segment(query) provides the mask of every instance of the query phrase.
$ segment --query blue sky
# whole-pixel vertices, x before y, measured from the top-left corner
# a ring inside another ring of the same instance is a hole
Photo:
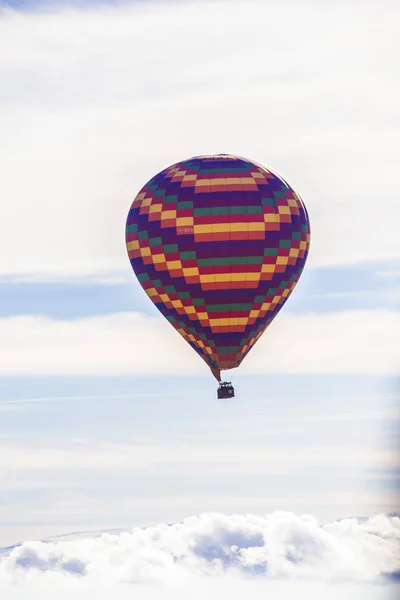
[[[0,310],[0,316],[4,317],[19,314],[45,314],[55,318],[65,319],[130,310],[134,307],[138,311],[153,315],[157,313],[127,268],[126,280],[118,283],[98,284],[80,278],[71,282],[51,282],[41,283],[21,281],[10,282],[7,277],[0,281],[0,292],[2,299]],[[372,309],[377,306],[398,309],[400,305],[400,266],[398,260],[391,263],[356,265],[315,269],[305,273],[296,290],[295,300],[286,306],[284,310],[289,312],[319,311],[324,312],[350,309]]]
[[[398,9],[388,2],[380,13],[371,5],[360,15],[358,2],[322,8],[289,4],[291,17],[280,3],[247,2],[227,4],[208,3],[161,3],[155,12],[148,3],[110,8],[92,6],[89,21],[78,8],[25,15],[26,3],[7,2],[21,9],[5,14],[0,23],[0,80],[4,80],[0,102],[0,158],[2,162],[0,231],[0,546],[75,531],[175,521],[203,511],[265,514],[276,509],[311,513],[323,522],[340,517],[391,511],[398,505],[398,395],[400,275],[399,203],[397,186],[399,90],[393,81],[394,55],[385,53]],[[148,178],[167,165],[191,155],[224,151],[236,153],[278,168],[301,194],[311,214],[312,251],[301,281],[276,322],[232,377],[238,395],[231,404],[217,403],[214,381],[201,362],[151,305],[132,274],[124,246],[125,217],[133,197]],[[266,19],[286,27],[271,27],[267,36],[263,24]]]

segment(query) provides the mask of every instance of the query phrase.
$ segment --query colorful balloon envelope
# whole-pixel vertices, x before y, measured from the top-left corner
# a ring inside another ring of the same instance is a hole
[[[130,208],[126,226],[126,245],[132,267],[143,289],[162,314],[208,365],[216,378],[220,380],[220,371],[238,367],[286,302],[297,283],[306,262],[310,243],[310,227],[307,211],[301,198],[280,175],[252,161],[232,155],[196,156],[173,165],[154,176],[138,193]]]

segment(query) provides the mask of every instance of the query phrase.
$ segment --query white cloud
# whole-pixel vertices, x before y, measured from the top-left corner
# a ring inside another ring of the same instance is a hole
[[[90,600],[94,598],[98,600],[108,600],[113,597],[122,600],[132,600],[132,596],[141,600],[187,600],[189,593],[192,600],[202,600],[206,598],[213,600],[218,600],[225,597],[231,600],[241,600],[247,596],[255,600],[262,600],[266,598],[276,600],[322,600],[353,600],[396,600],[398,590],[395,585],[386,586],[346,583],[348,584],[333,585],[317,582],[293,582],[245,580],[233,577],[226,577],[219,581],[206,581],[195,577],[189,578],[180,584],[135,584],[133,589],[125,584],[113,585],[94,585],[86,588],[80,585],[72,585],[64,582],[57,585],[50,577],[36,585],[30,584],[21,584],[17,586],[6,586],[7,600],[55,600],[72,600]]]
[[[358,591],[371,591],[371,598],[378,598],[384,589],[384,578],[397,573],[400,567],[398,549],[400,534],[400,518],[377,515],[364,521],[349,519],[320,526],[314,517],[307,515],[299,516],[288,512],[276,511],[263,516],[236,514],[205,513],[184,519],[181,523],[170,525],[161,524],[156,526],[97,537],[83,537],[43,542],[25,542],[0,560],[0,583],[5,591],[12,590],[16,599],[29,584],[29,598],[36,591],[47,592],[61,587],[71,593],[92,594],[98,589],[121,585],[121,593],[143,590],[145,595],[139,597],[164,597],[177,592],[181,594],[190,588],[198,592],[208,585],[213,598],[218,590],[233,590],[231,597],[236,598],[237,588],[233,583],[254,591],[253,598],[264,597],[269,590],[274,598],[287,598],[288,588],[283,582],[295,582],[304,598],[317,598],[314,592],[326,590],[321,597],[332,598],[348,597],[338,594],[340,590],[356,592],[347,598],[369,598]],[[148,596],[145,587],[126,588],[132,584],[147,584]],[[370,588],[358,587],[360,583],[376,584]]]
[[[0,23],[0,77],[3,83],[0,104],[0,156],[2,175],[0,182],[0,275],[42,278],[130,273],[124,245],[124,224],[131,199],[150,176],[172,162],[196,154],[224,151],[237,153],[270,165],[283,173],[304,198],[310,212],[313,238],[309,265],[325,265],[400,257],[398,226],[400,206],[397,199],[399,118],[399,87],[395,80],[398,4],[354,3],[327,4],[248,0],[214,2],[142,3],[117,7],[97,7],[89,12],[67,9],[27,14],[4,11]]]
[[[223,444],[205,442],[198,444],[191,441],[163,442],[157,443],[152,440],[141,440],[135,443],[103,443],[90,440],[74,442],[69,439],[67,447],[39,447],[27,443],[23,446],[16,446],[12,444],[0,444],[0,469],[10,472],[21,470],[25,475],[31,468],[35,472],[47,469],[60,470],[62,469],[112,471],[131,469],[137,475],[148,473],[162,475],[168,470],[169,475],[192,475],[194,466],[198,475],[261,475],[284,474],[289,475],[314,468],[325,469],[351,466],[362,471],[366,469],[391,469],[398,465],[397,452],[373,447],[367,450],[363,447],[350,447],[346,443],[340,447],[335,443],[320,446],[291,443],[281,444],[272,440],[262,443],[254,443],[244,446],[228,440]]]
[[[18,316],[0,319],[0,373],[6,375],[128,375],[208,373],[208,367],[163,317],[151,317],[136,313],[119,313],[67,321],[59,321],[40,316]],[[399,352],[400,316],[398,312],[365,310],[335,313],[294,315],[281,313],[246,357],[237,373],[363,373],[389,375],[398,373],[400,358]]]

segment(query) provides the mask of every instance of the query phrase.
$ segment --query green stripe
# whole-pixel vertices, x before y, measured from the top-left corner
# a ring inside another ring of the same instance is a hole
[[[282,248],[290,248],[291,246],[291,240],[280,240],[279,247]]]
[[[163,203],[170,203],[174,202],[175,203],[177,202],[178,196],[176,195],[168,195],[164,197]]]
[[[209,209],[195,209],[194,214],[198,210],[208,210],[211,212],[206,214],[216,215],[243,214],[262,214],[263,210],[261,206],[253,205],[249,205],[245,206],[232,206],[228,207],[224,206],[216,206]]]
[[[178,246],[179,245],[173,244],[168,244],[163,247],[165,253],[176,253],[179,251]]]
[[[262,206],[250,205],[246,205],[248,206],[232,206],[230,212],[232,214],[262,214],[263,212]]]
[[[181,201],[177,203],[177,209],[184,209],[193,208],[193,201]]]
[[[190,296],[189,292],[178,292],[178,295],[181,300],[188,299],[190,298]]]
[[[278,254],[278,248],[265,248],[264,251],[264,256],[277,256]]]
[[[240,172],[246,173],[249,170],[247,166],[230,168],[221,167],[218,163],[210,163],[209,166],[205,165],[200,167],[198,173],[205,173],[209,174],[211,170],[213,175],[219,173],[223,176],[227,172],[231,173]]]
[[[263,263],[263,256],[250,256],[248,257],[230,257],[216,258],[198,259],[198,266],[202,267],[211,266],[225,266],[236,265],[259,264]]]
[[[206,216],[211,214],[211,209],[209,208],[196,208],[193,210],[194,216]]]
[[[138,228],[137,224],[131,224],[126,227],[126,234],[135,232],[139,229]]]
[[[237,304],[225,304],[207,305],[206,310],[207,308],[207,312],[222,312],[232,310],[241,310],[246,311],[251,310],[252,306],[251,302],[247,304],[245,303],[239,303]]]
[[[230,207],[222,206],[211,207],[211,214],[215,215],[219,215],[230,214]]]
[[[182,260],[195,260],[196,258],[196,252],[192,251],[186,251],[180,253],[180,256]]]
[[[233,353],[238,352],[239,348],[239,346],[233,346],[221,347],[217,346],[216,348],[218,353],[221,354],[229,354]]]
[[[144,274],[138,274],[137,277],[140,282],[143,282],[149,280],[149,275],[146,273],[142,273]]]
[[[200,298],[194,298],[193,300],[192,298],[193,305],[196,306],[204,305],[205,304],[204,299]]]
[[[150,247],[158,246],[162,245],[162,241],[161,237],[156,237],[158,238],[151,238],[149,239],[149,243]]]
[[[232,173],[239,172],[248,172],[248,170],[249,170],[247,166],[242,167],[224,168],[226,167],[221,168],[216,166],[215,169],[211,167],[213,173],[218,172],[219,172],[223,175],[225,173],[230,172],[228,173],[234,172]]]
[[[139,240],[143,239],[147,239],[148,235],[146,230],[142,230],[138,232],[138,238]]]

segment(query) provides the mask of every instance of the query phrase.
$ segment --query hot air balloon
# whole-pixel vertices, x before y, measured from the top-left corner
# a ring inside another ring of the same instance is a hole
[[[162,314],[207,364],[220,384],[217,397],[233,397],[235,392],[230,382],[221,382],[221,371],[238,367],[286,302],[300,277],[308,255],[310,242],[310,226],[306,208],[301,198],[280,175],[254,161],[228,154],[193,157],[168,167],[156,175],[141,188],[130,208],[126,225],[126,246],[132,267],[143,289]]]

